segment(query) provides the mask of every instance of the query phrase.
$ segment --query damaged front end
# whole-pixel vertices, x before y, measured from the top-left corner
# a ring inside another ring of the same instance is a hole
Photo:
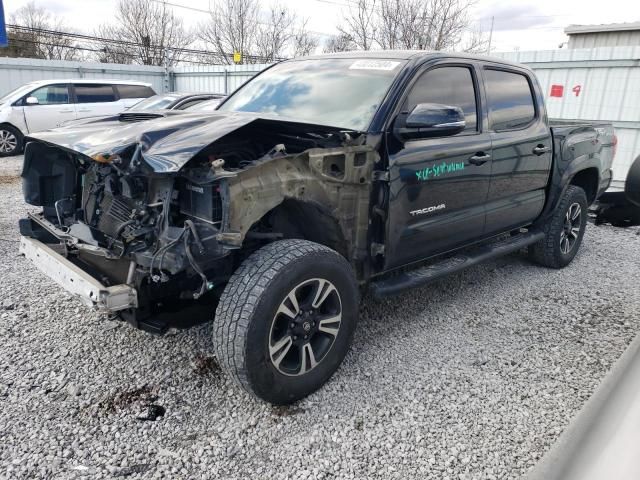
[[[364,135],[332,128],[240,115],[221,114],[206,116],[184,116],[119,127],[105,131],[71,128],[42,133],[28,140],[23,171],[23,190],[26,202],[43,208],[19,222],[23,239],[20,251],[51,277],[89,305],[120,314],[142,328],[150,317],[216,296],[243,258],[265,243],[282,237],[303,237],[315,227],[328,243],[356,263],[366,256],[368,213],[373,166],[378,159],[376,150],[364,143]],[[293,225],[289,218],[317,211],[317,225]]]

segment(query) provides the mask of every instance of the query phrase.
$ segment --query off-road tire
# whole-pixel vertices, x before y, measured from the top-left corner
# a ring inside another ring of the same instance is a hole
[[[283,240],[269,244],[258,250],[246,259],[231,277],[221,296],[214,321],[214,345],[217,358],[221,366],[244,390],[257,397],[273,404],[289,404],[308,395],[322,386],[337,369],[343,360],[350,346],[357,321],[359,294],[356,280],[351,266],[343,257],[330,248],[306,240]],[[272,361],[269,350],[272,327],[276,313],[287,295],[302,282],[319,278],[326,279],[332,283],[340,297],[342,318],[338,332],[329,350],[318,364],[300,376],[288,376],[280,372]]]
[[[573,260],[579,249],[586,229],[588,209],[588,204],[585,192],[582,188],[572,185],[570,185],[565,192],[554,213],[542,227],[545,234],[544,238],[535,244],[529,247],[529,255],[532,260],[539,264],[547,267],[559,269],[565,267]],[[566,217],[570,207],[575,204],[579,204],[581,209],[580,218],[580,223],[578,237],[568,253],[562,253],[560,245],[560,240],[564,229]]]
[[[0,135],[6,132],[12,135],[16,140],[16,147],[10,151],[0,151],[0,157],[3,157],[19,155],[23,150],[24,138],[22,134],[19,130],[15,128],[10,125],[0,125]]]

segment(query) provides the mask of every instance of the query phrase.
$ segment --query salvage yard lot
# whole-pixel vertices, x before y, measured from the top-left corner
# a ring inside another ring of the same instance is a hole
[[[521,255],[510,255],[384,302],[364,298],[353,348],[340,370],[324,388],[292,407],[273,407],[249,398],[222,375],[213,356],[210,324],[158,338],[87,310],[18,255],[17,221],[28,209],[22,201],[18,177],[21,159],[0,160],[0,349],[0,478],[169,478],[382,478],[516,478],[526,472],[554,442],[640,328],[640,237],[637,230],[589,226],[582,249],[573,264],[560,272],[530,265]],[[143,420],[149,402],[164,408],[165,415],[156,420]]]

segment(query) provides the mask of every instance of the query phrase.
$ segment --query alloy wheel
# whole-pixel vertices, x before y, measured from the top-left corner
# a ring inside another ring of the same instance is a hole
[[[0,153],[7,153],[11,152],[15,150],[18,142],[16,136],[11,132],[7,130],[0,130]]]
[[[582,206],[578,203],[571,204],[566,213],[563,228],[560,237],[560,249],[563,254],[566,255],[574,248],[579,238],[581,228],[582,216]]]
[[[339,292],[329,280],[315,278],[303,282],[294,287],[282,301],[272,321],[269,338],[269,354],[272,364],[280,373],[290,376],[304,375],[313,369],[326,358],[338,335],[342,318],[342,304]]]

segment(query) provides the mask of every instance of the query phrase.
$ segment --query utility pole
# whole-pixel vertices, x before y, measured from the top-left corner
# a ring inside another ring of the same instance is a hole
[[[492,16],[491,23],[491,25],[489,37],[487,51],[487,55],[490,55],[491,53],[492,36],[494,27],[494,22],[495,18],[496,17]]]

